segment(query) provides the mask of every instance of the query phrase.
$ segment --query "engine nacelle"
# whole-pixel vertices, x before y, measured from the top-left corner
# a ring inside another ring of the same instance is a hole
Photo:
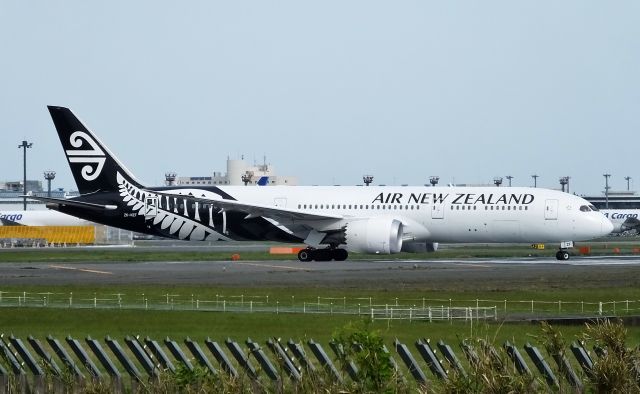
[[[380,217],[360,220],[356,220],[348,222],[345,232],[345,241],[347,250],[355,252],[383,254],[399,253],[402,248],[402,244],[403,226],[401,221],[391,218]]]

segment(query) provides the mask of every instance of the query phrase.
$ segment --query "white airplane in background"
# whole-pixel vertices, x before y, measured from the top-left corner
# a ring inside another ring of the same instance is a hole
[[[609,220],[586,200],[572,194],[540,188],[454,187],[354,187],[288,186],[255,187],[239,186],[194,186],[146,187],[135,178],[82,122],[68,108],[49,106],[49,110],[81,195],[70,199],[31,197],[48,203],[47,207],[94,222],[142,233],[186,240],[272,240],[286,242],[303,242],[309,246],[298,254],[299,260],[346,260],[348,251],[366,253],[399,253],[406,244],[445,242],[494,242],[559,243],[558,260],[570,258],[566,248],[572,246],[574,241],[593,239],[610,233],[613,227]],[[163,137],[168,141],[186,141],[183,135]],[[189,148],[183,144],[174,144],[168,149]],[[140,154],[151,158],[151,154],[141,147]]]
[[[0,226],[78,226],[85,225],[86,221],[73,216],[69,215],[53,210],[28,210],[26,211],[0,211]]]
[[[613,223],[613,229],[612,233],[620,233],[631,230],[640,230],[640,209],[601,209],[601,212]]]

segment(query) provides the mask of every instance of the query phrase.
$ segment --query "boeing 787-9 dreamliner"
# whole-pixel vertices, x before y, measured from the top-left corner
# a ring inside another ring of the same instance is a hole
[[[304,243],[309,246],[299,252],[298,258],[303,261],[346,260],[348,252],[392,254],[400,252],[404,246],[413,243],[455,242],[558,243],[559,247],[556,257],[561,261],[570,258],[567,249],[576,241],[591,239],[609,234],[613,228],[611,222],[589,202],[577,196],[558,191],[539,188],[457,187],[412,187],[280,186],[258,187],[234,186],[194,186],[146,187],[132,175],[97,137],[68,108],[49,106],[50,112],[79,191],[81,195],[70,199],[36,198],[47,202],[47,207],[87,220],[137,232],[184,240],[262,240]]]

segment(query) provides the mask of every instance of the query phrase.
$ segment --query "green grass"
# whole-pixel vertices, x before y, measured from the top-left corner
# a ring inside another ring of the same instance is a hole
[[[179,310],[172,311],[133,309],[79,309],[34,307],[24,308],[5,307],[0,310],[0,332],[24,337],[28,335],[41,336],[51,334],[62,337],[68,335],[82,337],[88,335],[99,338],[108,335],[115,337],[134,334],[148,335],[158,338],[169,336],[177,338],[189,337],[202,339],[208,336],[220,340],[230,337],[240,341],[250,337],[261,340],[273,336],[285,338],[328,340],[336,329],[361,318],[352,315],[263,313],[232,313]],[[152,302],[160,305],[166,302],[166,294],[172,294],[176,302],[183,301],[188,309],[192,293],[196,299],[215,300],[216,296],[237,301],[242,294],[246,302],[251,299],[264,301],[267,295],[272,306],[277,301],[284,306],[291,303],[316,302],[319,296],[324,297],[322,302],[333,302],[339,311],[344,296],[348,303],[361,302],[366,305],[370,296],[375,304],[395,303],[420,305],[422,298],[441,300],[440,304],[447,305],[447,300],[451,297],[453,306],[473,306],[475,299],[494,300],[484,305],[497,305],[499,316],[504,316],[500,300],[577,301],[602,301],[632,299],[640,300],[640,288],[564,289],[549,289],[543,292],[516,291],[467,293],[453,290],[442,292],[419,291],[413,290],[388,292],[383,290],[367,291],[352,289],[329,289],[322,291],[306,288],[265,288],[261,289],[213,288],[205,286],[95,286],[68,285],[64,286],[44,286],[0,287],[5,297],[21,292],[34,293],[54,292],[63,300],[72,292],[74,299],[111,296],[117,293],[142,300],[142,294]],[[421,337],[454,341],[466,336],[496,337],[501,344],[506,339],[518,343],[525,343],[539,329],[530,323],[470,322],[441,322],[375,321],[374,328],[381,330],[388,343],[396,337],[412,342]],[[509,312],[528,311],[529,305],[509,302]],[[640,329],[629,327],[637,343],[640,336]],[[566,327],[567,335],[575,333],[582,327]],[[555,305],[548,307],[554,311]]]
[[[350,322],[360,320],[357,316],[282,314],[197,312],[185,311],[168,311],[72,309],[66,310],[38,308],[2,308],[0,320],[0,332],[26,338],[29,334],[42,339],[50,334],[60,338],[70,335],[75,338],[83,338],[89,335],[95,338],[103,338],[108,335],[115,338],[123,338],[127,335],[147,335],[157,340],[167,337],[180,341],[188,336],[201,341],[209,337],[221,342],[229,337],[241,343],[248,337],[263,343],[269,337],[291,338],[301,340],[313,339],[325,344],[330,340],[335,331]],[[474,336],[495,339],[500,344],[507,340],[520,344],[536,340],[531,336],[540,334],[539,326],[530,323],[508,324],[477,322],[471,323],[455,322],[374,321],[372,328],[380,331],[386,343],[391,344],[395,338],[410,344],[423,337],[437,341],[441,339],[453,344],[464,338]],[[564,327],[565,335],[572,336],[583,328],[579,326]],[[640,337],[640,330],[634,330],[636,339]]]

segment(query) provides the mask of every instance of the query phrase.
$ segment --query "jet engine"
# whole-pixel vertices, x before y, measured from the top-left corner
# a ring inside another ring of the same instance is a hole
[[[399,253],[402,248],[403,238],[402,240],[403,228],[402,222],[396,219],[386,217],[380,217],[351,221],[347,223],[345,231],[345,241],[347,250],[355,252],[383,254]]]

